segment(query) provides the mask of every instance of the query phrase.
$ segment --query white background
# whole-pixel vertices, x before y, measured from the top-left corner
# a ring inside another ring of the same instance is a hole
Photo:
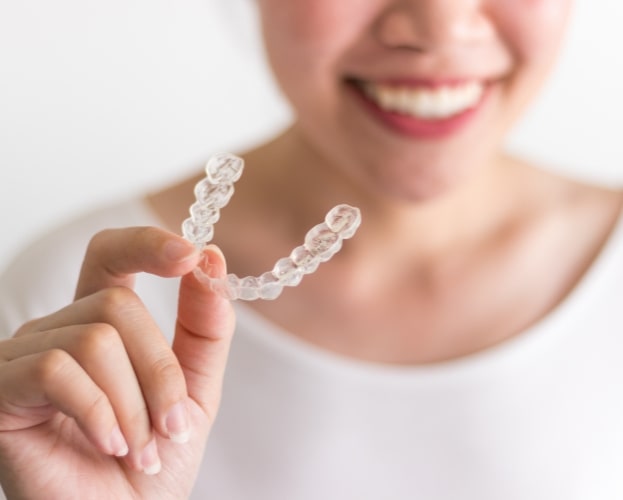
[[[41,232],[87,208],[137,192],[153,189],[197,169],[211,152],[222,150],[238,150],[261,140],[287,122],[289,114],[263,68],[252,17],[245,6],[249,0],[0,0],[0,231],[0,268],[24,245]],[[510,147],[567,173],[613,184],[623,184],[623,117],[623,64],[620,60],[623,46],[623,3],[612,0],[579,0],[561,62],[541,97],[510,139]]]

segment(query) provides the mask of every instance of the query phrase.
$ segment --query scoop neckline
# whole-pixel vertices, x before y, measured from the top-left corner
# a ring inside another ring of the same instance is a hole
[[[565,333],[565,327],[577,323],[592,300],[597,300],[591,292],[609,277],[608,270],[612,261],[618,256],[617,251],[623,244],[623,211],[619,211],[618,217],[600,251],[590,266],[573,288],[551,311],[524,331],[490,347],[456,358],[432,363],[406,365],[367,361],[333,352],[303,339],[268,319],[242,301],[233,301],[239,324],[251,323],[251,335],[273,351],[310,368],[339,375],[379,382],[408,383],[419,382],[428,383],[482,376],[486,377],[505,367],[510,367],[550,347],[555,348],[557,339]],[[140,198],[140,209],[147,218],[158,225],[161,220],[145,198]]]
[[[249,324],[252,336],[260,340],[271,349],[311,368],[331,372],[336,375],[356,377],[388,382],[403,383],[444,381],[474,377],[487,377],[501,369],[507,368],[532,358],[540,352],[556,348],[558,340],[580,319],[593,301],[598,300],[598,294],[592,293],[612,276],[610,264],[617,259],[623,245],[623,213],[620,213],[599,253],[574,287],[556,306],[537,322],[516,335],[499,343],[470,354],[456,358],[433,363],[406,365],[367,361],[333,352],[300,338],[276,324],[243,302],[236,301],[234,305],[240,324]]]

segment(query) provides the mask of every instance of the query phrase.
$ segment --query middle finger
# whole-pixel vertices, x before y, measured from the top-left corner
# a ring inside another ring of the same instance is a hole
[[[66,340],[71,344],[72,354],[78,357],[81,363],[96,366],[102,384],[109,385],[110,370],[114,371],[127,360],[128,369],[123,369],[124,383],[128,386],[120,393],[131,392],[131,405],[125,398],[118,400],[123,416],[119,416],[121,429],[135,435],[137,419],[142,429],[150,428],[149,421],[163,436],[175,438],[167,431],[167,418],[171,410],[186,398],[187,391],[182,370],[168,343],[138,296],[130,288],[116,287],[103,290],[79,300],[55,313],[35,321],[31,326],[31,331],[53,330],[71,325],[97,323],[112,326],[111,330],[116,332],[119,348],[110,349],[115,337],[108,332],[100,332],[96,339],[76,338]],[[145,434],[144,429],[138,438],[139,444],[144,444]],[[105,368],[99,359],[106,359]],[[51,342],[59,342],[52,337]],[[121,377],[114,377],[119,382]],[[110,390],[120,391],[114,387]],[[109,354],[103,355],[109,349]]]

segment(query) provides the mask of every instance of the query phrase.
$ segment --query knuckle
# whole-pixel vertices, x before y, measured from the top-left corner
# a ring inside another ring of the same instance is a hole
[[[137,294],[130,288],[122,286],[116,286],[114,287],[107,288],[98,292],[99,306],[105,317],[116,317],[121,312],[134,309],[141,307],[142,304]]]
[[[121,344],[121,340],[117,331],[112,325],[105,323],[95,323],[86,326],[83,332],[78,338],[77,351],[83,355],[102,354],[117,349]]]
[[[111,229],[104,229],[94,234],[91,238],[87,246],[87,254],[98,253],[98,252],[109,238],[110,235],[113,230]]]
[[[59,377],[69,366],[73,362],[73,358],[64,350],[55,348],[47,351],[41,354],[37,367],[37,371],[36,375],[43,385],[50,383],[54,383]]]
[[[83,407],[79,413],[75,416],[84,422],[88,422],[93,424],[107,419],[110,407],[110,403],[105,393],[101,391],[97,391],[93,394],[93,398],[87,403]]]
[[[152,362],[150,373],[150,376],[153,382],[157,386],[161,386],[164,384],[171,384],[183,379],[183,374],[180,366],[173,355],[168,356],[162,356]]]

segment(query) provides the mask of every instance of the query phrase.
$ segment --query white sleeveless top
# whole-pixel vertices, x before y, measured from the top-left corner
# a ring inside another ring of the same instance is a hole
[[[222,404],[192,498],[227,500],[369,500],[392,499],[455,500],[619,500],[623,498],[623,225],[621,219],[597,261],[566,300],[533,328],[495,347],[458,360],[421,367],[398,367],[355,361],[318,348],[273,325],[243,303],[236,303],[237,327],[226,375]],[[0,280],[0,335],[9,336],[25,319],[46,314],[70,302],[88,238],[99,228],[159,223],[139,199],[100,210],[67,225],[27,248]],[[165,332],[172,332],[175,319],[177,281],[142,275],[137,279],[137,290]]]

